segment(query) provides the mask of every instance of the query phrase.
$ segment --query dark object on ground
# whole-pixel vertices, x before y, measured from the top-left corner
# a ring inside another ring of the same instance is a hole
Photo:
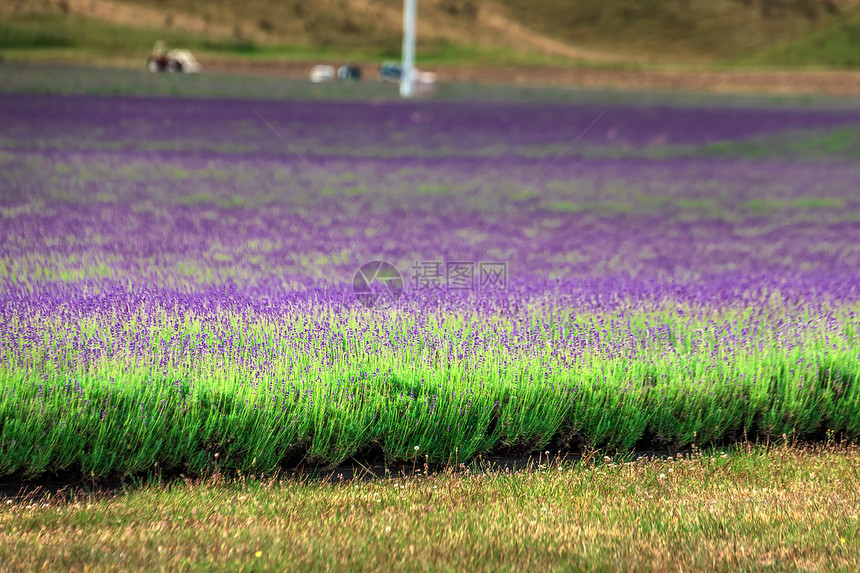
[[[163,72],[186,73],[200,73],[201,67],[190,51],[182,49],[172,49],[168,51],[164,42],[158,41],[155,45],[151,54],[147,60],[147,70],[154,73]]]
[[[360,67],[352,62],[339,67],[337,71],[337,76],[338,80],[348,80],[357,81],[361,80],[362,73]]]
[[[157,55],[151,55],[147,60],[147,70],[151,72],[164,72],[168,71],[168,66],[169,64],[166,55],[162,54]]]
[[[385,81],[400,81],[402,74],[402,68],[399,62],[388,61],[383,63],[379,68],[378,75],[379,79]]]

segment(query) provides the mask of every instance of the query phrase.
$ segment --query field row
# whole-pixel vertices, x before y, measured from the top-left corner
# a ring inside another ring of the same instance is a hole
[[[575,314],[568,304],[516,296],[522,307],[504,306],[502,296],[457,309],[452,302],[416,309],[403,300],[384,310],[328,301],[285,302],[266,311],[252,312],[241,299],[190,296],[198,305],[167,304],[152,291],[149,295],[84,302],[68,299],[53,306],[7,305],[0,406],[0,474],[39,475],[60,470],[99,475],[131,474],[158,467],[198,474],[214,467],[270,472],[301,460],[334,465],[350,457],[445,462],[490,453],[515,453],[586,446],[626,451],[633,447],[676,447],[723,443],[741,439],[822,438],[827,431],[849,439],[860,437],[860,325],[850,305],[779,303],[778,291],[757,304],[694,307],[664,301],[662,310],[626,304]]]

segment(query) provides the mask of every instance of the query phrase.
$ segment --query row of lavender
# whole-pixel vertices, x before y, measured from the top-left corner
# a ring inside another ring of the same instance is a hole
[[[140,472],[155,467],[194,472],[221,467],[267,472],[296,461],[337,463],[351,456],[383,455],[390,460],[410,460],[418,454],[438,463],[485,453],[586,446],[617,448],[713,444],[740,438],[820,437],[827,429],[849,438],[860,437],[860,321],[841,293],[856,301],[854,285],[778,284],[756,282],[740,293],[714,293],[710,302],[700,301],[679,289],[655,299],[647,288],[624,293],[616,283],[579,291],[568,286],[536,292],[528,288],[474,299],[444,295],[430,303],[407,295],[387,309],[368,309],[340,293],[318,290],[287,294],[279,290],[226,288],[193,293],[158,288],[134,290],[118,285],[97,292],[66,289],[13,295],[4,308],[2,428],[0,472],[34,475],[58,469],[103,475]]]
[[[637,445],[713,443],[747,437],[817,436],[829,429],[853,438],[860,434],[860,348],[857,315],[860,230],[859,169],[837,158],[809,161],[684,158],[583,159],[569,143],[579,137],[593,147],[712,144],[752,137],[778,139],[778,130],[851,129],[856,113],[616,107],[606,113],[592,107],[371,103],[345,105],[0,96],[0,208],[4,232],[0,237],[0,474],[36,474],[68,469],[102,475],[171,467],[199,473],[212,465],[265,472],[300,458],[324,463],[380,453],[389,459],[465,459],[478,453],[592,445],[624,449]],[[389,261],[401,274],[373,284],[381,299],[369,298],[356,271],[371,259]]]
[[[320,280],[348,282],[361,263],[381,258],[392,262],[407,275],[418,261],[506,261],[511,278],[595,278],[617,276],[687,280],[723,273],[798,275],[853,275],[860,264],[860,224],[860,168],[844,163],[804,164],[694,159],[663,161],[621,160],[559,160],[541,181],[539,163],[503,161],[484,173],[480,161],[338,159],[306,165],[301,159],[267,160],[242,156],[207,160],[165,160],[129,153],[61,154],[16,151],[0,154],[4,234],[0,238],[0,280],[9,283],[98,280],[108,277],[139,283],[188,285],[277,280],[288,286],[308,286]]]
[[[860,124],[860,110],[839,110],[722,106],[718,107],[639,105],[428,101],[422,102],[373,101],[369,102],[280,102],[163,98],[103,97],[0,94],[0,141],[5,146],[60,150],[91,149],[201,153],[280,155],[321,150],[326,155],[393,157],[409,154],[425,157],[440,156],[495,157],[529,149],[545,149],[552,157],[575,142],[606,146],[701,145],[802,131],[835,129]]]

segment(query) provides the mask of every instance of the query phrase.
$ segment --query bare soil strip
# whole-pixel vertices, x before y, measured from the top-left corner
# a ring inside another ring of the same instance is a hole
[[[689,91],[724,93],[796,94],[860,97],[860,71],[821,71],[805,70],[793,71],[747,70],[713,71],[689,70],[622,70],[541,66],[446,66],[427,66],[428,70],[436,71],[440,82],[470,82],[530,86],[558,86],[636,90]],[[203,62],[207,72],[270,75],[305,79],[311,66],[321,62],[301,61],[279,62],[246,61],[231,59],[209,60]]]

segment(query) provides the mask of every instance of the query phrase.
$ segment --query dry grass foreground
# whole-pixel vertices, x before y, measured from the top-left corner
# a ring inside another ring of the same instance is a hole
[[[859,571],[860,448],[848,446],[803,447],[782,445],[766,447],[745,446],[730,451],[625,462],[590,458],[575,465],[547,459],[523,473],[460,471],[381,480],[327,483],[269,479],[261,482],[248,475],[229,481],[215,475],[200,483],[149,486],[116,494],[3,501],[0,508],[0,561],[6,570],[160,570],[223,569],[234,571],[332,570],[512,570],[735,571],[740,570]]]

